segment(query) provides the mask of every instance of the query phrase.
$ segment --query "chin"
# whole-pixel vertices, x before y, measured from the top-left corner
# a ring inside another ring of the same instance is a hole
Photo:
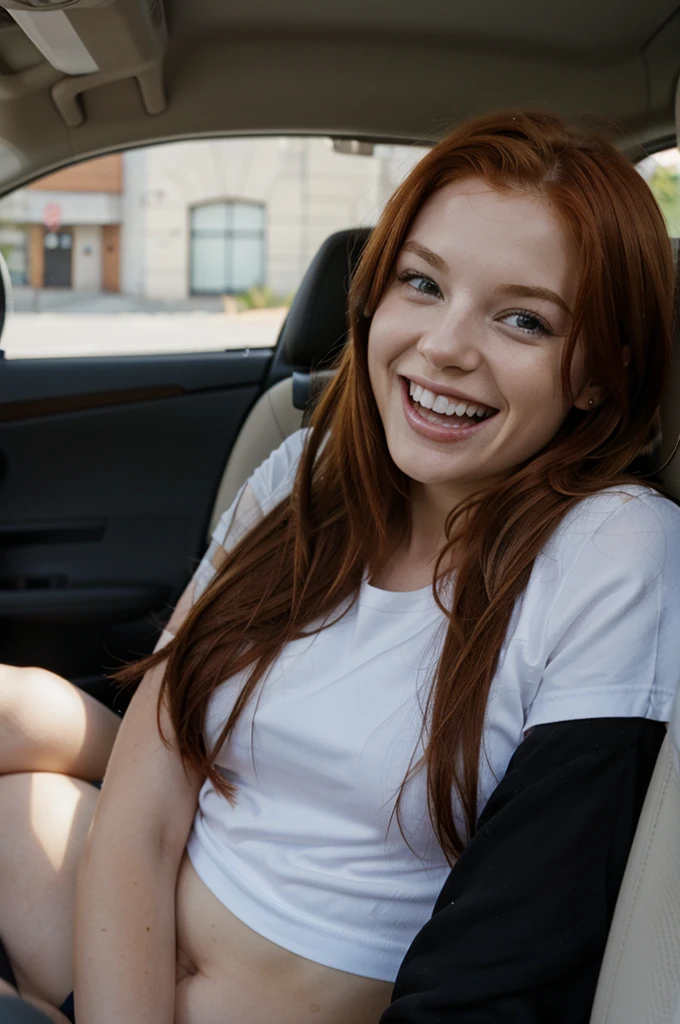
[[[448,460],[444,460],[433,453],[423,449],[406,451],[402,445],[392,446],[388,444],[388,448],[393,461],[397,468],[409,478],[418,483],[425,485],[457,484],[461,479],[461,472],[459,467],[452,466]]]

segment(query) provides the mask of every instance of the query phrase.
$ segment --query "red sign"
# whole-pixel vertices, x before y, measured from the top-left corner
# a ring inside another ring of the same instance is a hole
[[[58,231],[61,225],[62,210],[60,204],[53,202],[46,204],[43,213],[43,221],[46,228],[51,231]]]

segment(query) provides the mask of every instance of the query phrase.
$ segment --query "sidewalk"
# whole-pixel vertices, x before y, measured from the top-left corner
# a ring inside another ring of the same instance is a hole
[[[32,310],[35,299],[32,289],[15,289],[15,310],[7,319],[0,343],[8,358],[33,358],[154,354],[225,350],[274,346],[287,312],[286,308],[252,310],[230,315],[224,314],[220,297],[194,298],[175,303],[152,302],[135,297],[105,294],[79,294],[64,290],[43,290],[38,293],[39,313]]]
[[[223,313],[223,304],[220,296],[192,296],[186,299],[169,301],[163,300],[152,300],[137,296],[103,292],[79,292],[64,288],[42,288],[34,289],[29,287],[13,286],[12,292],[14,312],[19,313],[86,313],[107,314],[124,312],[153,313],[203,312],[216,313]]]

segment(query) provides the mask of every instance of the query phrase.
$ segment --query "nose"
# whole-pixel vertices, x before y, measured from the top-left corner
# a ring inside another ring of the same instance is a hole
[[[468,312],[462,311],[458,314],[453,314],[443,317],[435,323],[430,323],[420,336],[416,347],[419,352],[434,369],[441,370],[449,368],[455,368],[469,372],[475,370],[480,364],[482,358],[479,325],[475,324],[473,316]]]

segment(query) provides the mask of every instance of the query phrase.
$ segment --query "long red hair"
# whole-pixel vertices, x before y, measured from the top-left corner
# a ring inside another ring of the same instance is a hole
[[[565,345],[562,369],[564,393],[570,395],[569,371],[577,338],[585,341],[586,372],[593,380],[606,382],[609,397],[594,411],[571,410],[554,439],[502,482],[451,510],[447,523],[449,542],[440,555],[432,587],[449,622],[423,723],[430,818],[441,846],[450,862],[459,855],[476,822],[478,774],[486,702],[514,605],[527,585],[534,560],[562,519],[577,502],[605,487],[639,482],[634,467],[658,437],[658,405],[670,373],[673,278],[671,249],[661,214],[646,183],[626,158],[604,139],[571,131],[556,116],[518,111],[483,117],[463,124],[424,157],[390,199],[362,254],[349,295],[350,339],[338,360],[337,373],[320,398],[292,492],[238,543],[169,646],[118,673],[123,684],[138,680],[149,667],[167,661],[157,709],[166,701],[183,761],[198,767],[221,794],[233,800],[235,788],[216,771],[211,758],[230,736],[239,717],[282,648],[356,597],[365,568],[375,572],[388,558],[388,524],[409,522],[409,482],[390,458],[368,375],[367,352],[371,318],[393,274],[396,259],[422,204],[441,187],[476,174],[498,189],[527,191],[547,199],[573,237],[581,258],[581,274],[571,331]],[[208,700],[226,678],[250,670],[214,750],[206,750],[202,727]],[[465,541],[458,548],[453,606],[445,607],[439,587],[460,529]],[[460,800],[468,833],[462,836],[454,821],[452,793]],[[621,347],[629,346],[633,357],[625,368]]]

